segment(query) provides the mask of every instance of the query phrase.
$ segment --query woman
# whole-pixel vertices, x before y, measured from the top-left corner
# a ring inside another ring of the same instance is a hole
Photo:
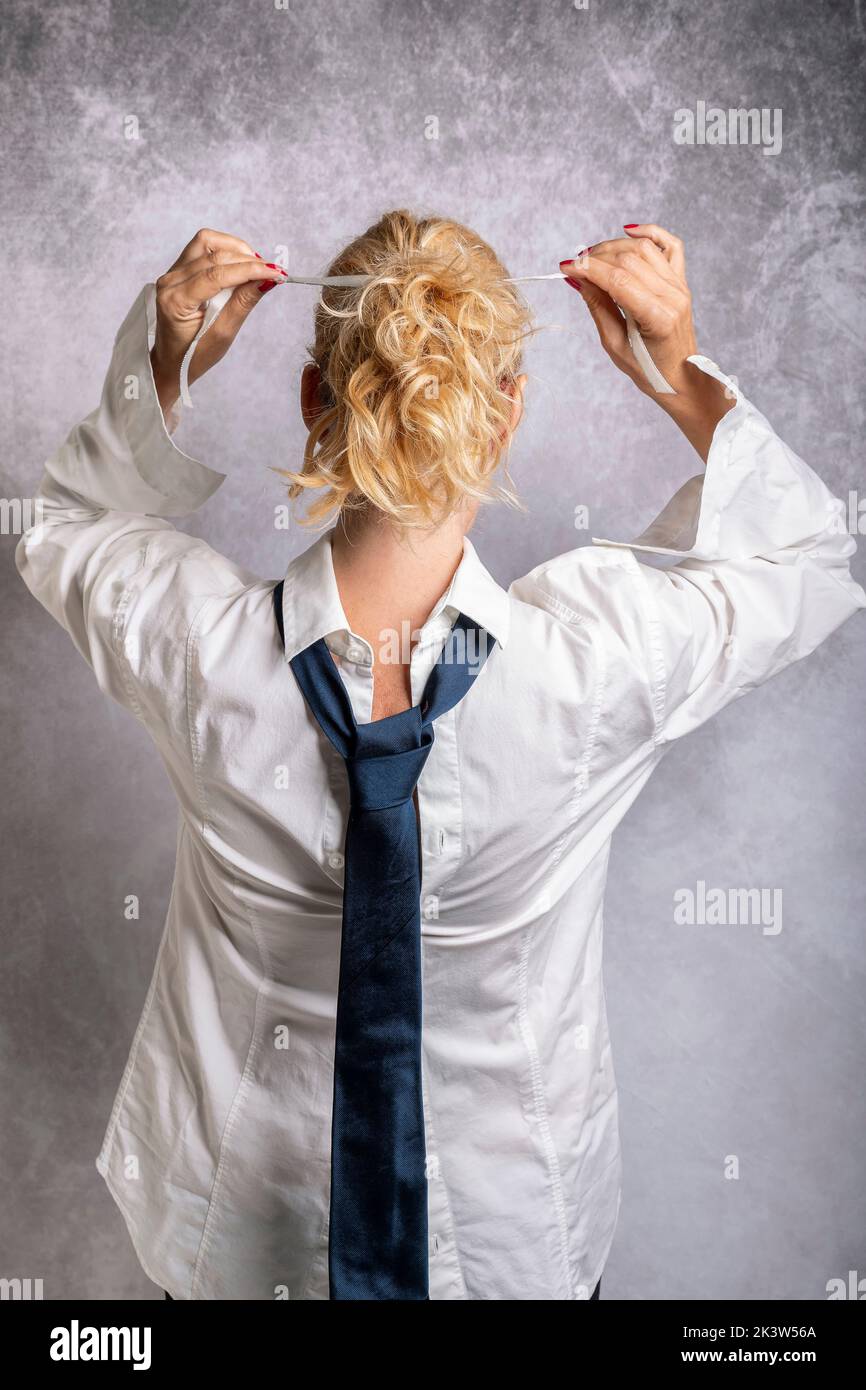
[[[611,834],[669,746],[737,697],[811,651],[866,600],[847,569],[855,545],[840,521],[844,509],[715,365],[697,353],[681,242],[659,226],[638,225],[562,266],[586,304],[612,362],[673,419],[706,464],[633,545],[603,542],[550,559],[505,591],[487,574],[467,536],[480,504],[509,491],[496,480],[522,412],[521,344],[529,328],[526,310],[495,253],[465,226],[390,212],[336,257],[329,274],[370,277],[366,284],[324,291],[300,396],[309,439],[302,467],[290,474],[290,496],[311,495],[313,516],[335,520],[274,587],[171,527],[223,482],[171,443],[181,363],[217,290],[234,292],[192,357],[191,382],[221,359],[248,315],[284,274],[236,236],[200,231],[167,274],[141,292],[118,335],[101,404],[50,461],[42,485],[43,519],[17,550],[24,582],[73,638],[104,690],[142,721],[159,749],[180,804],[174,892],[151,986],[97,1164],[123,1214],[144,1270],[175,1299],[579,1299],[595,1296],[616,1223],[621,1178],[616,1102],[601,975],[602,903]],[[632,313],[672,394],[656,395],[631,355],[619,307]],[[642,550],[676,559],[666,570],[638,562]]]

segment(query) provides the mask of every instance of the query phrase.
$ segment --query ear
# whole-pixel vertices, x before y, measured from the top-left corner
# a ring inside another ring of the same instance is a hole
[[[512,435],[520,424],[524,411],[524,396],[528,378],[526,374],[521,374],[515,381],[513,393],[513,401],[510,427]]]
[[[512,406],[509,424],[502,437],[504,443],[506,436],[515,432],[522,418],[524,407],[524,394],[528,379],[526,375],[522,374],[513,381],[510,385],[501,387],[512,397]]]
[[[319,368],[315,363],[309,362],[303,367],[300,390],[300,406],[303,420],[309,431],[322,412],[321,395],[321,376]]]

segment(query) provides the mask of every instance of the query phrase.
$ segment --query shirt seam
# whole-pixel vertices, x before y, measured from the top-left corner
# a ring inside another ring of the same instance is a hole
[[[211,828],[201,769],[201,749],[195,726],[193,706],[193,666],[197,658],[198,628],[206,609],[216,595],[209,595],[200,606],[193,617],[187,637],[185,666],[187,726],[192,772],[202,831]]]
[[[568,823],[559,838],[554,848],[551,867],[555,867],[560,861],[568,835],[575,825],[589,781],[589,771],[596,750],[599,725],[607,686],[607,659],[601,641],[593,643],[592,649],[596,656],[599,666],[585,747],[583,755],[579,761],[573,789],[566,813]]]
[[[578,626],[585,626],[585,617],[571,608],[542,587],[540,580],[535,580],[537,592],[543,600],[543,607],[549,611],[555,616],[561,617],[571,625]]]
[[[736,417],[739,406],[747,404],[742,397],[738,397],[735,407],[723,417],[719,424],[729,421],[724,444],[724,455],[717,466],[713,458],[713,474],[718,473],[724,477],[727,486],[720,489],[719,494],[714,503],[714,511],[710,533],[714,546],[718,549],[723,514],[731,499],[731,491],[730,464],[741,435],[748,431],[752,417],[748,409],[744,409],[742,414],[731,423],[731,416]],[[710,468],[712,445],[706,464],[695,532],[695,542],[701,534],[701,526],[705,485]]]
[[[546,1158],[548,1176],[559,1235],[560,1252],[568,1299],[575,1299],[574,1280],[570,1261],[568,1224],[563,1189],[561,1168],[550,1125],[549,1114],[544,1093],[542,1072],[537,1043],[529,1014],[528,999],[528,960],[532,937],[531,930],[527,929],[522,934],[521,952],[518,970],[519,988],[518,1025],[529,1060],[534,1109]]]
[[[639,563],[632,555],[631,560],[632,574],[638,584],[646,630],[646,638],[649,650],[648,657],[648,667],[653,722],[652,745],[655,749],[660,747],[667,713],[667,674],[662,637],[662,621],[656,601]]]
[[[143,710],[135,687],[133,674],[125,650],[125,631],[133,589],[136,579],[146,567],[149,542],[148,540],[139,550],[140,561],[134,573],[119,596],[112,615],[111,634],[111,644],[126,694],[128,705],[131,711],[141,722],[145,722]]]
[[[177,882],[176,876],[173,881],[166,922],[155,959],[151,979],[142,1009],[142,1013],[135,1031],[126,1065],[124,1069],[106,1129],[101,1148],[96,1160],[97,1169],[105,1176],[109,1169],[110,1157],[119,1118],[134,1071],[141,1040],[149,1019],[156,993],[162,959],[168,937],[167,924],[171,917],[171,909]],[[182,838],[186,830],[185,820],[180,816],[176,852],[176,859],[179,854]]]
[[[301,1286],[302,1290],[300,1301],[310,1301],[309,1296],[317,1271],[317,1264],[323,1252],[320,1247],[324,1246],[324,1257],[325,1273],[329,1280],[328,1261],[328,1241],[330,1218],[330,1186],[324,1191],[324,1207],[316,1244],[313,1248],[305,1278]]]
[[[198,1250],[194,1261],[189,1298],[194,1299],[202,1279],[204,1262],[212,1248],[213,1228],[216,1222],[218,1202],[228,1160],[226,1146],[233,1132],[244,1099],[253,1081],[252,1069],[261,1046],[261,1036],[259,1024],[260,1007],[269,982],[265,970],[261,946],[250,920],[250,909],[240,896],[238,879],[233,875],[231,881],[234,894],[240,904],[258,952],[261,974],[254,1002],[251,1034],[244,1063],[226,1119],[220,1141],[212,1186]]]

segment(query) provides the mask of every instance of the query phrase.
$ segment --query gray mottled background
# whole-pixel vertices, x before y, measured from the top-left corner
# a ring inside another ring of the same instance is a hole
[[[494,244],[515,274],[555,269],[560,258],[632,221],[659,220],[686,238],[701,348],[720,363],[839,494],[864,496],[862,4],[784,0],[619,0],[440,3],[274,0],[56,4],[7,0],[2,17],[4,172],[3,495],[29,496],[46,455],[97,399],[115,331],[142,283],[159,275],[201,224],[230,230],[312,272],[387,207],[403,204],[464,219]],[[824,1299],[828,1279],[866,1270],[863,792],[866,759],[861,719],[866,627],[858,616],[816,656],[728,710],[671,754],[621,829],[613,853],[607,917],[607,988],[621,1096],[627,1185],[604,1294],[608,1297]],[[43,1278],[46,1299],[159,1296],[137,1265],[122,1222],[93,1166],[146,989],[169,896],[175,819],[168,784],[140,726],[99,696],[89,671],[16,577],[11,536],[3,537],[3,872],[0,1276]],[[573,527],[574,507],[588,505],[592,534],[631,537],[697,466],[673,427],[602,356],[581,300],[557,284],[530,290],[545,331],[531,351],[529,412],[515,449],[514,470],[528,513],[490,512],[475,535],[483,556],[502,583],[588,537]],[[268,467],[299,459],[303,436],[295,400],[316,291],[283,289],[262,304],[228,361],[198,387],[180,442],[231,477],[205,511],[182,524],[273,578],[308,539],[272,526],[280,485]],[[672,141],[673,111],[697,103],[782,108],[783,150],[768,158],[758,146],[679,146]],[[674,926],[673,893],[696,883],[783,889],[784,929]],[[141,921],[123,919],[128,893],[141,896]],[[740,1180],[724,1180],[726,1155],[739,1157]]]

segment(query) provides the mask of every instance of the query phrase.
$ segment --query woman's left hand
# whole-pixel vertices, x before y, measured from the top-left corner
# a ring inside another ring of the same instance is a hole
[[[688,357],[697,351],[693,322],[691,296],[686,278],[683,243],[677,236],[652,223],[629,228],[625,236],[595,245],[570,262],[561,262],[561,268],[583,295],[598,330],[602,345],[613,361],[646,394],[655,395],[630,350],[623,317],[617,306],[630,312],[658,369],[676,390]]]
[[[707,458],[717,423],[736,402],[720,383],[687,360],[697,349],[690,292],[686,278],[684,248],[680,238],[655,224],[641,224],[625,228],[626,236],[597,244],[573,259],[559,263],[570,284],[581,292],[595,323],[603,347],[616,366],[646,395],[653,399],[674,419],[703,458]],[[652,359],[675,393],[662,395],[654,390],[632,353],[621,308],[633,317]]]

